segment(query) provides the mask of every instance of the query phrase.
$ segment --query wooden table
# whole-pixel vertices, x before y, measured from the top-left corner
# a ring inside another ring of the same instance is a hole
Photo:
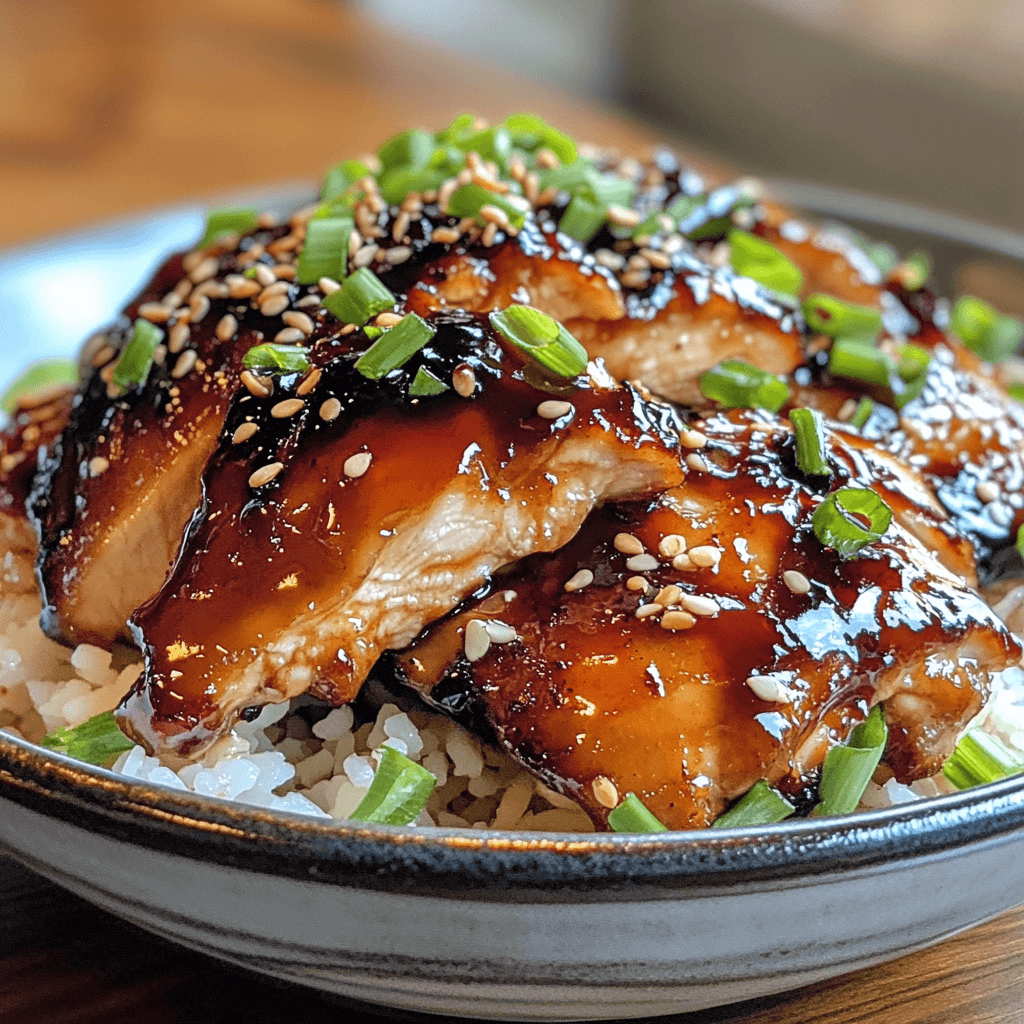
[[[361,21],[341,6],[307,0],[59,0],[0,0],[0,195],[4,199],[0,247],[153,206],[259,183],[314,179],[332,161],[374,148],[383,137],[412,124],[439,125],[465,109],[496,119],[515,109],[532,109],[579,137],[635,148],[652,141],[651,133],[612,113],[397,37]],[[240,1019],[254,1022],[313,1019],[359,1019],[370,1011],[255,978],[142,934],[0,858],[0,1020],[7,1024],[141,1024]],[[1024,1021],[1024,910],[1018,910],[922,954],[798,992],[676,1019],[682,1024],[727,1024],[881,1021],[894,1024],[989,1024]]]

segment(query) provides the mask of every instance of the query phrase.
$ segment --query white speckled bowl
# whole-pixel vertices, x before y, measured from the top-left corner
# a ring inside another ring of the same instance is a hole
[[[800,821],[756,829],[663,834],[649,839],[348,826],[260,811],[136,782],[71,761],[0,733],[0,845],[49,878],[140,926],[221,958],[305,985],[399,1008],[469,1016],[532,1020],[565,1020],[631,1017],[698,1009],[803,985],[911,952],[1024,902],[1024,779],[1017,778],[969,792],[844,819]],[[196,206],[0,256],[0,351],[25,353],[25,330],[46,319],[45,273],[70,265],[92,267],[105,295],[98,321],[128,295],[160,252],[193,237],[200,221]],[[894,204],[879,208],[860,197],[789,186],[787,198],[804,207],[903,229],[901,243],[939,245],[951,262],[982,253],[1024,258],[1024,239]],[[93,325],[63,324],[64,334],[38,355],[60,354]],[[273,196],[285,206],[297,193],[284,191]]]

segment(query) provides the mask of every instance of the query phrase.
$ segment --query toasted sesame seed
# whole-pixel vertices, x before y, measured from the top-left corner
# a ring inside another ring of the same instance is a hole
[[[250,487],[254,488],[258,488],[270,482],[280,473],[283,468],[283,464],[279,462],[273,462],[258,469],[250,475],[248,482]]]
[[[637,609],[635,613],[636,617],[641,619],[661,613],[664,610],[662,605],[652,602],[647,603],[642,603]]]
[[[594,258],[595,262],[609,270],[617,272],[622,269],[625,263],[625,258],[620,254],[605,248],[596,251]]]
[[[767,702],[780,703],[793,703],[793,694],[773,676],[755,674],[747,678],[746,684],[757,697]]]
[[[669,269],[671,265],[671,260],[669,256],[661,251],[649,248],[642,248],[641,255],[645,258],[652,268],[662,270]]]
[[[219,262],[217,258],[212,256],[201,260],[189,274],[190,280],[195,284],[199,284],[212,278],[217,274],[219,267]]]
[[[172,312],[167,306],[161,303],[149,302],[139,306],[138,310],[139,316],[153,323],[162,323],[168,320]]]
[[[659,553],[665,558],[670,559],[686,551],[686,541],[681,535],[675,534],[670,534],[662,537],[658,546]]]
[[[110,463],[105,457],[99,456],[95,456],[88,461],[88,469],[90,477],[97,477],[106,471],[109,467]]]
[[[203,252],[200,250],[192,250],[183,257],[182,264],[183,268],[186,273],[190,273],[200,263],[203,258]]]
[[[488,223],[493,223],[503,230],[507,231],[511,227],[507,213],[499,207],[489,204],[484,204],[479,211],[479,215]]]
[[[678,603],[685,609],[695,615],[709,617],[717,615],[721,609],[717,601],[705,596],[689,594],[683,594]]]
[[[639,289],[645,287],[649,278],[649,271],[631,271],[620,276],[620,283],[627,288]]]
[[[841,421],[845,422],[851,419],[856,411],[858,403],[852,399],[847,399],[838,410],[836,418]]]
[[[198,323],[202,321],[210,310],[210,302],[208,297],[202,294],[192,295],[192,297],[189,302],[190,320],[193,323]]]
[[[194,368],[197,361],[197,353],[193,350],[189,349],[182,352],[179,356],[171,372],[171,376],[176,379],[182,378]]]
[[[319,368],[313,368],[300,383],[296,389],[296,395],[307,395],[315,388],[322,376],[322,370]]]
[[[201,284],[193,291],[192,295],[204,295],[212,299],[221,299],[229,297],[229,289],[226,283],[210,280]]]
[[[518,638],[518,634],[514,628],[499,620],[485,620],[484,627],[492,643],[503,644],[512,642]]]
[[[707,472],[709,468],[707,462],[699,455],[694,453],[687,456],[685,461],[688,467],[695,472]]]
[[[455,368],[452,375],[453,387],[456,392],[463,397],[469,397],[474,393],[476,386],[476,379],[475,374],[471,367],[467,364],[463,363]]]
[[[274,338],[275,343],[288,344],[305,340],[305,336],[299,328],[287,327],[278,332]]]
[[[361,268],[369,266],[377,255],[379,247],[376,243],[368,243],[360,248],[351,259],[352,265],[356,268]]]
[[[610,222],[617,225],[625,227],[636,227],[641,221],[641,215],[639,211],[612,204],[607,209],[607,215]]]
[[[384,257],[387,262],[394,266],[399,265],[409,260],[413,253],[412,247],[401,245],[387,249],[384,253]]]
[[[218,339],[225,342],[233,338],[238,328],[238,322],[235,316],[231,314],[225,314],[218,322],[216,326],[215,332]]]
[[[116,353],[114,348],[108,344],[101,347],[92,358],[92,367],[99,368],[105,365],[113,358]]]
[[[290,284],[286,281],[276,281],[262,289],[257,299],[257,304],[261,304],[267,299],[273,296],[285,294],[289,292]]]
[[[590,570],[585,568],[577,571],[564,585],[565,592],[575,592],[583,589],[592,583],[594,579],[594,573]]]
[[[404,317],[400,314],[390,311],[379,313],[374,322],[376,326],[382,328],[389,328],[394,326],[401,322]]]
[[[804,574],[795,570],[788,570],[783,573],[783,581],[789,590],[796,594],[807,594],[811,588],[810,582]]]
[[[628,555],[639,555],[644,553],[644,547],[640,540],[630,533],[621,532],[615,535],[613,543],[615,549],[621,553]]]
[[[680,587],[674,584],[671,584],[662,588],[658,592],[654,598],[654,602],[665,608],[678,603],[683,593]]]
[[[297,300],[292,304],[296,307],[306,308],[321,305],[321,298],[315,294],[309,294]],[[282,319],[288,315],[287,311],[285,314],[282,314]]]
[[[335,280],[325,276],[320,278],[318,281],[318,287],[325,295],[329,295],[335,292],[341,288],[340,283]]]
[[[333,397],[326,400],[321,406],[319,410],[319,415],[322,420],[327,421],[332,421],[339,416],[342,408],[340,401]]]
[[[289,298],[285,295],[274,295],[260,303],[260,312],[265,316],[272,317],[278,315],[288,308],[289,304]]]
[[[627,559],[626,564],[627,569],[633,572],[650,571],[659,568],[659,561],[653,556],[649,554],[637,554]]]
[[[681,571],[691,570],[696,567],[687,552],[683,552],[672,558],[672,565],[674,569]]]
[[[491,644],[491,640],[486,629],[485,624],[482,620],[472,619],[466,624],[464,638],[464,652],[468,661],[474,662],[486,655]]]
[[[255,376],[250,370],[243,370],[240,376],[240,380],[250,393],[257,397],[267,397],[273,392],[273,383],[272,378]]]
[[[179,298],[179,304],[187,298],[193,289],[193,283],[187,278],[182,278],[175,286],[172,294],[176,294]]]
[[[364,475],[369,468],[373,458],[372,453],[366,452],[360,452],[349,457],[343,465],[343,471],[346,476],[350,478],[358,478]]]
[[[573,407],[571,403],[565,401],[547,400],[538,405],[536,412],[540,417],[551,420],[557,419],[568,414],[573,411]]]
[[[694,565],[702,568],[710,568],[718,565],[722,557],[722,553],[720,549],[711,545],[700,545],[690,549],[688,553],[691,560]]]
[[[488,247],[494,245],[498,229],[497,224],[490,222],[486,224],[481,237],[481,244]]]
[[[297,270],[293,265],[286,263],[277,263],[272,269],[276,276],[280,279],[288,281],[293,281],[297,275]],[[286,240],[282,238],[282,243]]]
[[[260,263],[256,263],[254,270],[255,280],[263,287],[267,287],[275,283],[277,279],[276,275],[267,265]]]
[[[393,224],[391,233],[393,241],[400,242],[407,232],[410,224],[410,216],[408,211],[401,209],[399,213],[396,217]]]
[[[661,618],[660,623],[661,627],[668,630],[672,630],[691,629],[696,623],[696,619],[688,612],[680,610],[667,611]]]
[[[272,418],[279,419],[289,418],[303,408],[304,404],[303,400],[298,398],[292,398],[290,399],[285,399],[275,404],[270,410]]]
[[[260,284],[253,280],[246,278],[242,275],[232,274],[227,277],[225,282],[229,290],[229,295],[231,298],[240,299],[248,298],[260,292],[261,288]]]
[[[159,344],[154,350],[152,358],[154,364],[158,366],[163,366],[165,362],[167,354],[167,346],[164,344]]]
[[[619,798],[617,789],[613,782],[606,777],[599,775],[592,782],[591,787],[595,800],[602,806],[609,809],[615,808],[619,802]]]
[[[996,500],[1000,494],[1000,488],[993,482],[988,480],[979,482],[976,488],[976,495],[980,501],[987,504]]]
[[[454,228],[450,227],[440,227],[433,230],[431,241],[443,244],[453,244],[457,242],[461,236],[460,232]]]
[[[707,436],[702,432],[695,429],[685,429],[680,432],[680,441],[683,446],[690,449],[700,449],[706,446],[707,442]]]
[[[258,424],[251,422],[245,422],[237,427],[232,436],[232,444],[240,444],[247,440],[257,433],[258,429]]]
[[[307,336],[313,332],[315,327],[314,321],[305,313],[293,310],[289,310],[282,314],[282,319],[285,324],[300,331],[303,335]]]

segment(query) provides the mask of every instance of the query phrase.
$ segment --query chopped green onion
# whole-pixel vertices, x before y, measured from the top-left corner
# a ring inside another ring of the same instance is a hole
[[[825,546],[833,549],[843,557],[848,558],[870,543],[881,538],[888,529],[892,519],[892,509],[872,490],[853,487],[846,487],[832,492],[821,503],[812,515],[812,527],[819,541]],[[862,519],[867,519],[868,527],[863,526]]]
[[[564,166],[577,160],[577,147],[573,140],[535,115],[527,113],[519,113],[507,117],[503,125],[511,132],[513,144],[532,152],[542,148],[550,149]]]
[[[378,184],[381,195],[386,202],[392,204],[400,203],[413,192],[424,192],[430,190],[436,190],[449,175],[447,168],[416,167],[399,167],[382,173],[378,180]]]
[[[881,706],[876,704],[866,720],[853,730],[846,745],[831,748],[825,758],[820,787],[820,802],[814,810],[814,816],[827,816],[852,813],[857,807],[885,750],[888,733]]]
[[[931,258],[927,253],[919,251],[910,255],[897,269],[901,282],[905,288],[911,291],[915,291],[923,287],[931,272]]]
[[[404,316],[400,322],[393,327],[385,331],[355,363],[355,369],[369,379],[378,380],[393,370],[401,366],[426,345],[435,334],[437,330],[416,314],[411,313]]]
[[[451,216],[480,218],[480,209],[488,204],[504,211],[512,225],[517,228],[521,228],[525,220],[524,212],[501,195],[490,191],[475,183],[470,182],[459,187],[451,196],[446,212]]]
[[[632,237],[639,238],[665,232],[661,222],[662,217],[668,217],[675,226],[703,205],[705,196],[698,196],[679,195],[663,210],[657,210],[652,213],[632,231]]]
[[[0,409],[9,414],[14,413],[20,398],[46,386],[57,384],[75,384],[78,379],[78,367],[72,360],[56,359],[36,362],[29,365],[5,390],[0,397]]]
[[[896,372],[902,387],[895,381],[890,382],[896,408],[901,409],[911,401],[920,395],[927,381],[927,374],[931,359],[930,352],[920,346],[909,343],[905,343],[894,347],[899,360],[896,368]]]
[[[700,205],[684,218],[680,219],[679,230],[691,240],[701,240],[726,236],[732,226],[732,213],[739,208],[750,205],[753,200],[734,185],[717,188],[704,198]]]
[[[786,294],[797,295],[803,286],[803,276],[800,270],[776,248],[763,239],[748,232],[733,230],[728,233],[731,250],[731,261],[734,271],[741,276],[749,277],[774,290]]]
[[[446,129],[438,134],[437,139],[440,143],[452,143],[457,144],[473,132],[476,121],[476,115],[466,113],[455,117]]]
[[[1024,558],[1024,523],[1018,529],[1016,540],[1016,547],[1019,554]]]
[[[875,404],[872,400],[866,397],[861,397],[853,414],[848,421],[851,426],[860,429],[866,424],[874,410]]]
[[[395,297],[369,268],[362,267],[346,278],[340,289],[325,297],[322,304],[341,321],[361,326],[378,314],[392,309],[396,301]]]
[[[372,173],[365,164],[356,160],[346,160],[335,165],[326,172],[321,187],[320,197],[322,202],[329,203],[342,195],[348,187]]]
[[[419,129],[413,129],[401,133],[384,142],[376,152],[381,165],[382,172],[401,166],[421,167],[427,164],[436,149],[434,135]]]
[[[250,348],[243,357],[243,367],[248,370],[269,371],[273,373],[281,373],[304,372],[309,370],[308,350],[300,346],[271,343],[262,343]]]
[[[206,247],[223,235],[228,234],[244,235],[257,226],[257,213],[254,209],[232,208],[212,210],[207,213],[205,231],[196,247],[201,249]]]
[[[438,780],[428,770],[389,746],[378,747],[381,757],[372,784],[362,801],[349,816],[350,820],[396,825],[405,825],[414,821],[422,811]]]
[[[505,310],[491,313],[489,319],[492,326],[504,339],[554,373],[564,377],[574,377],[582,373],[586,368],[588,360],[586,350],[566,329],[562,324],[533,307],[522,305],[513,305]]]
[[[862,246],[864,253],[878,268],[883,275],[890,273],[898,263],[898,254],[892,246],[884,242],[870,242]]]
[[[881,386],[889,386],[894,369],[893,361],[888,354],[862,338],[838,338],[832,345],[829,360],[829,370],[833,375]]]
[[[424,367],[420,366],[417,371],[416,375],[409,389],[409,395],[414,397],[429,396],[437,395],[449,390],[449,386],[439,378]]]
[[[943,765],[943,774],[952,785],[961,790],[995,781],[1024,771],[1024,765],[998,738],[979,729],[972,729],[961,738],[952,754]]]
[[[808,327],[814,332],[834,337],[861,337],[873,335],[882,328],[881,312],[871,307],[850,303],[825,294],[817,293],[809,296],[802,303],[803,314]]]
[[[579,194],[604,207],[615,205],[627,208],[631,206],[635,192],[635,186],[633,182],[611,174],[599,174],[591,177],[580,189]]]
[[[512,136],[508,129],[501,125],[496,125],[488,128],[467,137],[458,143],[459,148],[467,152],[474,151],[485,160],[493,160],[503,171],[507,166],[508,160],[512,147]]]
[[[296,277],[300,284],[316,283],[320,278],[325,277],[340,281],[344,278],[347,267],[347,258],[350,234],[353,229],[353,220],[342,217],[329,217],[310,220],[307,224],[305,241],[297,262]]]
[[[386,332],[386,328],[380,327],[373,325],[367,325],[363,327],[363,332],[368,340],[374,341]]]
[[[87,763],[104,766],[112,762],[120,754],[133,748],[134,744],[120,729],[112,713],[108,711],[97,715],[75,727],[61,727],[42,739],[41,746]]]
[[[712,828],[743,827],[780,822],[795,812],[795,806],[763,779],[756,783],[750,790],[727,811],[718,817],[713,824]]]
[[[600,173],[590,161],[580,158],[570,164],[546,169],[539,174],[539,186],[542,192],[552,187],[573,195],[583,188],[589,185]]]
[[[609,813],[608,824],[614,832],[642,834],[668,831],[665,825],[657,819],[634,793],[630,792],[626,794],[622,802]]]
[[[976,297],[967,295],[958,299],[953,308],[951,318],[951,328],[960,338],[966,347],[988,362],[998,362],[1006,359],[1016,351],[1024,337],[1024,324],[1015,318],[1001,314],[987,302]]]
[[[1024,384],[1009,384],[1007,387],[1008,394],[1014,399],[1019,402],[1024,402]]]
[[[607,208],[604,204],[596,203],[582,195],[575,195],[571,200],[561,218],[558,227],[559,231],[586,244],[602,226],[607,218]]]
[[[805,474],[815,476],[831,476],[832,472],[826,458],[826,443],[824,422],[822,414],[816,410],[798,407],[790,412],[789,417],[793,425],[796,448],[796,461],[799,469]]]
[[[702,374],[699,380],[699,389],[704,397],[719,403],[727,408],[762,408],[776,413],[790,398],[790,389],[780,378],[742,361],[726,360]]]
[[[163,332],[149,321],[140,318],[135,321],[133,335],[119,358],[113,373],[112,384],[122,391],[134,386],[144,384],[148,377],[153,361],[153,356],[163,337]]]

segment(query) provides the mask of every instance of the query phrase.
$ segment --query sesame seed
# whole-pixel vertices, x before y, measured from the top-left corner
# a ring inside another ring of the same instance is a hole
[[[189,302],[190,320],[193,323],[198,323],[202,321],[210,310],[210,302],[208,297],[202,294],[192,295],[192,297]]]
[[[620,532],[615,537],[613,542],[615,549],[621,553],[628,555],[639,555],[644,553],[644,547],[639,539],[630,533]]]
[[[504,210],[496,206],[489,204],[485,204],[479,209],[479,214],[486,222],[495,224],[503,230],[508,231],[511,225],[509,221],[508,216]]]
[[[668,255],[660,251],[649,248],[645,248],[641,250],[641,254],[648,262],[652,268],[664,270],[671,266],[671,261]]]
[[[343,471],[346,476],[350,478],[358,478],[364,475],[367,471],[372,461],[373,455],[368,452],[363,452],[352,455],[348,458],[343,465]]]
[[[289,304],[289,298],[285,295],[274,295],[260,303],[260,311],[264,316],[271,317],[278,315],[288,308]]]
[[[386,311],[379,314],[375,320],[375,326],[382,328],[389,328],[395,326],[402,321],[403,316],[394,312]]]
[[[635,612],[635,616],[640,619],[652,616],[660,613],[664,610],[662,606],[656,603],[651,602],[641,604]]]
[[[676,584],[671,584],[662,588],[654,598],[654,602],[665,608],[678,603],[682,597],[683,591]]]
[[[304,307],[302,308],[317,306],[321,305],[321,299],[315,294],[309,294],[293,302],[295,307]],[[282,319],[288,315],[287,311],[285,314],[282,314]]]
[[[746,684],[756,696],[767,702],[780,703],[792,703],[793,697],[790,691],[779,683],[777,679],[771,676],[754,674],[747,678]]]
[[[387,249],[384,253],[384,257],[389,264],[396,266],[408,261],[413,253],[412,247],[401,245]]]
[[[644,577],[636,575],[629,577],[626,581],[626,586],[629,591],[642,591],[647,589],[648,582]]]
[[[238,322],[235,316],[231,314],[225,314],[218,322],[215,331],[217,338],[221,341],[225,342],[233,338],[238,328]]]
[[[284,263],[278,263],[273,267],[273,271],[278,278],[289,281],[293,281],[297,275],[297,271],[295,267],[290,264]],[[282,239],[281,242],[284,242],[288,239]]]
[[[494,245],[498,229],[497,225],[490,221],[485,227],[481,236],[481,244],[488,247]]]
[[[475,374],[471,367],[467,364],[463,363],[456,367],[452,374],[453,388],[461,397],[469,397],[474,393],[476,386],[476,379]]]
[[[260,292],[261,288],[260,284],[253,280],[248,279],[241,275],[233,274],[227,276],[226,281],[229,291],[230,298],[241,299],[248,298]]]
[[[536,411],[540,417],[551,420],[557,419],[568,414],[573,411],[573,407],[571,403],[564,401],[548,400],[539,404]]]
[[[138,310],[139,316],[153,323],[162,323],[167,321],[171,314],[172,310],[162,303],[148,302],[139,306]]]
[[[696,623],[696,619],[689,612],[678,610],[667,611],[661,618],[660,623],[661,627],[668,630],[691,629]]]
[[[163,366],[165,362],[167,353],[167,346],[163,344],[159,344],[154,350],[152,358],[154,364],[158,366]]]
[[[610,809],[615,808],[619,802],[618,791],[614,784],[611,780],[604,776],[598,776],[594,778],[591,786],[594,797],[597,802],[604,807]]]
[[[270,482],[280,473],[283,468],[283,464],[279,462],[274,462],[260,468],[250,475],[248,482],[250,487],[254,488],[258,488]]]
[[[410,223],[410,217],[409,212],[401,209],[392,226],[392,238],[396,243],[400,242],[408,230]]]
[[[282,419],[290,417],[302,409],[304,405],[303,400],[298,398],[292,398],[283,400],[275,404],[271,409],[271,416],[276,419]]]
[[[322,420],[327,421],[332,421],[339,416],[342,408],[340,401],[336,398],[329,398],[321,406],[319,410],[319,415]]]
[[[286,294],[289,292],[290,284],[285,281],[276,281],[262,289],[257,299],[257,305],[261,303],[272,296]]]
[[[633,572],[650,571],[659,568],[659,562],[655,557],[649,554],[638,554],[627,559],[626,564],[627,569]]]
[[[698,454],[693,453],[687,456],[685,461],[688,467],[695,472],[707,472],[709,467],[705,460]]]
[[[304,340],[305,336],[302,331],[297,328],[291,327],[287,327],[278,332],[273,339],[277,343],[285,344],[298,342]]]
[[[297,395],[307,395],[316,387],[322,375],[322,370],[318,368],[314,368],[309,372],[296,389]]]
[[[193,250],[184,256],[182,262],[183,269],[187,273],[191,273],[203,258],[203,254],[201,250]]]
[[[254,273],[256,281],[262,286],[266,287],[275,283],[277,278],[273,271],[265,264],[259,263],[255,265]]]
[[[241,382],[255,397],[267,397],[273,392],[273,383],[272,378],[256,376],[248,370],[244,370],[239,377]]]
[[[518,638],[518,634],[514,628],[499,620],[485,620],[484,627],[492,643],[503,644],[512,642]]]
[[[341,288],[340,283],[335,280],[325,276],[320,278],[318,281],[318,287],[325,295],[329,295],[335,292]]]
[[[844,422],[850,420],[856,411],[857,406],[857,402],[852,399],[847,399],[840,408],[837,413],[837,419]]]
[[[232,436],[232,444],[240,444],[252,437],[259,429],[257,424],[252,422],[247,422],[240,425],[234,432]]]
[[[976,495],[981,502],[987,504],[996,500],[1000,494],[1000,489],[993,481],[980,481],[976,488]]]
[[[804,574],[795,570],[788,570],[783,573],[783,581],[789,590],[796,594],[807,594],[811,588],[810,582]]]
[[[173,289],[173,294],[179,295],[179,303],[185,300],[191,292],[193,287],[192,282],[186,278],[182,278]]]
[[[193,295],[204,295],[212,299],[221,299],[229,297],[229,289],[225,283],[211,280],[201,284],[194,290]]]
[[[711,617],[717,615],[721,609],[717,601],[709,597],[690,594],[683,594],[679,601],[682,607],[693,614],[698,616]]]
[[[305,313],[293,310],[289,310],[282,314],[282,319],[284,323],[290,327],[298,329],[302,334],[307,336],[313,332],[315,327],[314,321]]]
[[[190,280],[195,284],[199,284],[212,278],[217,274],[219,267],[219,262],[217,258],[212,256],[201,260],[189,274]]]
[[[592,583],[594,579],[594,575],[592,571],[588,569],[579,569],[564,585],[565,592],[575,592],[583,589]]]
[[[612,204],[607,209],[607,215],[610,222],[617,225],[625,227],[634,227],[640,224],[641,218],[639,211]]]
[[[647,283],[649,276],[649,271],[632,271],[621,276],[620,281],[622,285],[628,288],[639,289],[644,287]]]
[[[683,552],[673,558],[672,563],[673,568],[680,571],[692,570],[696,567],[687,552]]]
[[[367,267],[372,263],[378,252],[379,246],[375,243],[368,243],[360,248],[352,258],[351,262],[354,267],[359,268]]]
[[[669,534],[661,538],[658,547],[659,553],[665,558],[670,559],[686,551],[686,541],[681,535],[675,534]]]
[[[706,446],[707,442],[707,438],[705,434],[698,430],[694,429],[685,429],[680,432],[680,441],[683,446],[690,449],[700,449]]]
[[[89,477],[96,477],[105,472],[109,467],[109,462],[105,457],[99,456],[95,456],[89,460],[88,465]]]
[[[454,228],[450,227],[440,227],[433,230],[431,241],[443,244],[453,244],[457,242],[461,236],[460,232]]]
[[[690,549],[688,553],[691,560],[694,565],[702,568],[710,568],[718,565],[722,556],[722,552],[716,547],[709,545],[701,545]]]
[[[484,622],[480,620],[474,619],[467,623],[464,636],[464,652],[468,661],[474,662],[486,655],[491,644],[491,640],[486,629]]]
[[[179,356],[171,372],[171,376],[176,379],[183,377],[191,371],[194,367],[198,358],[196,351],[191,349],[182,352]]]
[[[92,367],[97,368],[102,367],[111,360],[116,353],[113,347],[108,344],[101,347],[92,358]]]

